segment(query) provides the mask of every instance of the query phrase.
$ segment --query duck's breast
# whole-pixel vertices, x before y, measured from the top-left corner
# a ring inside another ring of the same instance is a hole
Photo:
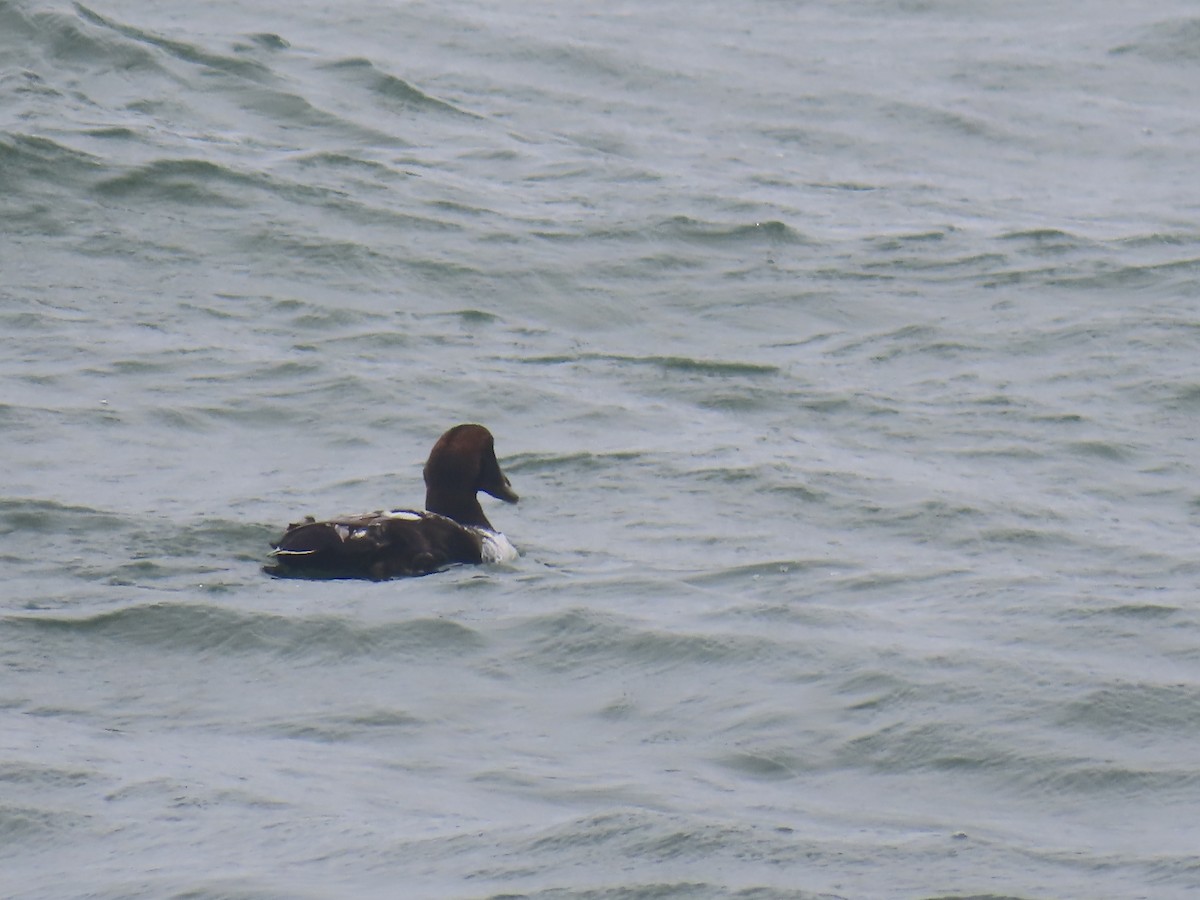
[[[512,562],[520,556],[517,550],[503,533],[481,528],[471,528],[478,535],[481,542],[481,554],[482,562],[489,563],[499,563]]]

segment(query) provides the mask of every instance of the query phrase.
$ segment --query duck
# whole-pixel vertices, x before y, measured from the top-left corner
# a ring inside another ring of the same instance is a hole
[[[496,530],[485,515],[477,496],[480,491],[507,503],[516,504],[519,499],[496,459],[493,434],[483,425],[469,423],[454,426],[438,437],[422,470],[426,491],[425,510],[395,509],[318,520],[311,516],[289,525],[284,533],[272,546],[272,563],[263,569],[271,576],[301,578],[357,578],[381,581],[399,577],[428,575],[453,565],[509,562],[519,555],[503,533]]]

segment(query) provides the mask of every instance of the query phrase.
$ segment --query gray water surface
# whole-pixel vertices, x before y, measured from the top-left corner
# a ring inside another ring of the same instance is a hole
[[[57,3],[0,1],[0,421],[6,453],[0,496],[0,886],[8,897],[377,898],[1184,898],[1200,889],[1200,623],[1196,604],[1197,416],[1200,412],[1199,16],[1193,3],[679,3]],[[421,463],[440,431],[464,420],[487,424],[522,503],[487,510],[523,554],[517,562],[386,583],[273,581],[260,572],[270,540],[299,516],[422,504]]]

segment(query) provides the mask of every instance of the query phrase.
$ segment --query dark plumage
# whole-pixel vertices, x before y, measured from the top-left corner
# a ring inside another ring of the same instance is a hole
[[[436,442],[425,465],[426,511],[389,510],[317,521],[311,517],[290,525],[273,548],[274,563],[264,569],[270,574],[283,577],[385,579],[400,576],[424,575],[455,563],[495,562],[515,558],[516,552],[504,536],[493,529],[476,497],[479,490],[512,504],[519,499],[498,465],[491,433],[479,424],[462,424],[448,430]]]

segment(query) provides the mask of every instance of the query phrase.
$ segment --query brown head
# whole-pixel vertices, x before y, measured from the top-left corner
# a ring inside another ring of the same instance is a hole
[[[492,528],[478,501],[477,492],[482,491],[505,502],[516,503],[519,498],[500,468],[495,455],[493,435],[484,427],[477,424],[462,424],[449,429],[436,442],[424,467],[424,478],[426,486],[426,509],[455,520],[461,524]]]

